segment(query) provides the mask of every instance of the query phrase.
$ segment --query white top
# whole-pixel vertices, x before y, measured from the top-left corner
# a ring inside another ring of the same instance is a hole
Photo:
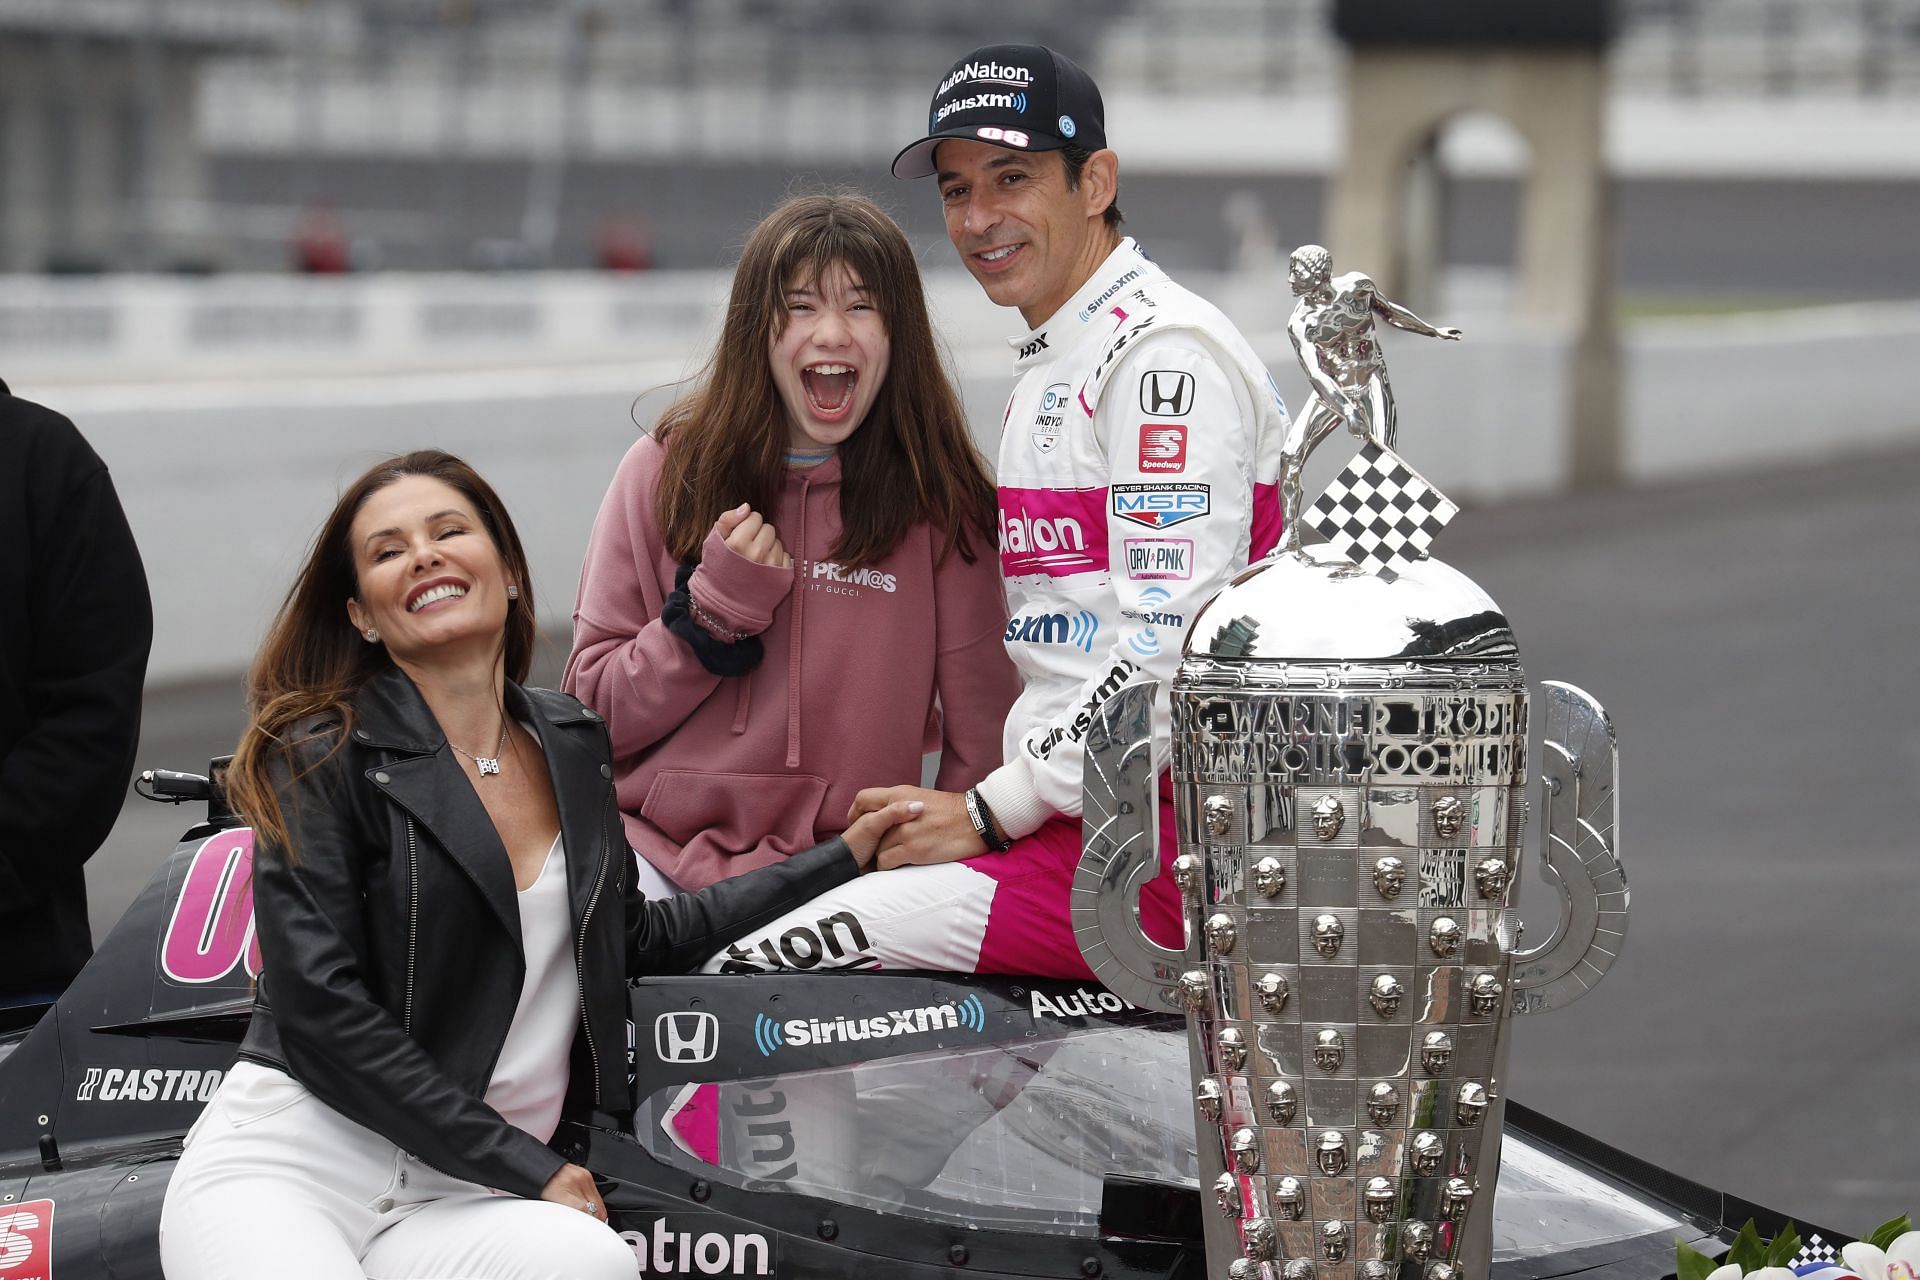
[[[543,1142],[550,1140],[560,1117],[568,1080],[570,1052],[581,1017],[566,874],[566,851],[558,834],[534,883],[517,894],[526,970],[518,1003],[484,1100],[511,1123]]]

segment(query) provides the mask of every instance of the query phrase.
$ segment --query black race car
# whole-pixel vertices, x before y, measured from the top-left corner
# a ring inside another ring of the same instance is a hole
[[[554,1143],[598,1176],[614,1227],[632,1245],[641,1275],[820,1277],[1204,1277],[1186,1041],[1180,1019],[1132,1007],[1098,985],[998,977],[827,971],[789,974],[650,978],[631,985],[628,1057],[641,1104],[631,1123],[564,1124]],[[251,833],[224,811],[216,785],[196,775],[152,773],[143,778],[160,799],[207,801],[208,820],[190,829],[78,979],[50,1010],[28,1012],[0,1037],[0,1280],[160,1277],[156,1232],[163,1195],[187,1131],[230,1067],[250,1013],[249,981],[261,966],[250,902]],[[1496,1207],[1494,1280],[1670,1276],[1676,1239],[1717,1254],[1732,1224],[1757,1216],[1763,1235],[1778,1229],[1780,1217],[1661,1172],[1510,1101]]]

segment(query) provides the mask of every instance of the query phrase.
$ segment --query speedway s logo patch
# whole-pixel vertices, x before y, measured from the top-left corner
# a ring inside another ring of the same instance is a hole
[[[55,1202],[49,1198],[21,1202],[13,1206],[0,1205],[0,1271],[9,1280],[51,1280],[51,1231]]]
[[[654,1026],[656,1055],[664,1063],[687,1065],[706,1063],[714,1059],[718,1050],[719,1023],[715,1015],[700,1011],[675,1011],[658,1015]]]
[[[212,1100],[222,1081],[224,1072],[219,1069],[104,1068],[87,1067],[74,1096],[77,1102],[207,1102]]]
[[[1180,473],[1184,471],[1187,454],[1187,427],[1183,424],[1150,423],[1140,425],[1138,441],[1138,469],[1144,473]]]
[[[1145,415],[1157,417],[1184,417],[1192,410],[1194,399],[1194,380],[1191,374],[1183,371],[1154,370],[1143,373],[1139,385],[1140,410]]]
[[[1191,483],[1146,483],[1111,486],[1112,511],[1115,517],[1152,529],[1164,529],[1205,517],[1210,514],[1210,489],[1208,485]]]
[[[766,1234],[750,1232],[702,1231],[697,1228],[705,1222],[726,1225],[717,1215],[689,1222],[689,1215],[656,1218],[647,1229],[623,1229],[618,1235],[633,1250],[640,1275],[724,1277],[728,1280],[775,1275],[774,1246]]]
[[[798,1018],[778,1021],[756,1013],[754,1028],[755,1044],[763,1056],[769,1057],[782,1048],[879,1039],[961,1029],[983,1034],[986,1028],[985,1009],[977,994],[969,994],[958,1002],[895,1010],[867,1017]]]

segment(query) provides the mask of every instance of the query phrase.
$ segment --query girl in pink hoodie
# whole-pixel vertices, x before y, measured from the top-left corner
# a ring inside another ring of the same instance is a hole
[[[812,195],[784,202],[755,229],[736,268],[723,334],[702,382],[624,456],[600,510],[584,562],[564,687],[604,715],[611,732],[619,800],[634,849],[682,889],[694,889],[804,850],[842,831],[859,789],[920,781],[922,752],[940,749],[939,787],[965,790],[1002,760],[1001,729],[1020,682],[1001,641],[1008,614],[995,560],[995,494],[935,348],[917,267],[901,230],[866,198]]]

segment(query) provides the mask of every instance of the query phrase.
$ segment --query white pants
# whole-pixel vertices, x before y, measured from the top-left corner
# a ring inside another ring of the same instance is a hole
[[[283,1072],[244,1061],[237,1063],[186,1138],[185,1151],[167,1189],[160,1225],[160,1256],[167,1280],[363,1280],[631,1280],[638,1273],[635,1255],[613,1230],[589,1214],[557,1204],[505,1195],[437,1171],[336,1112]]]

